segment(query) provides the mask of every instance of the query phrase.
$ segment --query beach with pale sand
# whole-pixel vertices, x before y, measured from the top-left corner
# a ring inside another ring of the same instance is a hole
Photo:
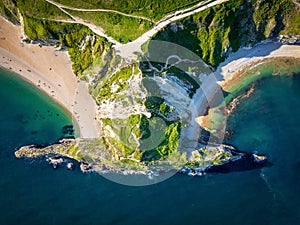
[[[206,88],[206,95],[209,95],[212,100],[216,93],[220,88],[224,91],[230,92],[235,83],[242,77],[244,76],[247,71],[256,66],[269,60],[276,59],[291,59],[300,60],[300,45],[292,45],[283,44],[279,42],[263,42],[258,44],[251,48],[241,48],[236,52],[231,54],[225,61],[220,64],[214,73],[214,75],[217,81],[214,85],[206,85],[210,88]],[[213,118],[215,109],[209,109],[208,114],[204,116],[199,116],[196,120],[198,124],[202,127],[206,128],[207,130],[211,130],[211,125],[214,120]],[[208,106],[205,102],[202,105],[202,111],[205,111]],[[226,117],[224,116],[223,120],[226,120]]]
[[[65,108],[72,116],[80,130],[80,138],[95,138],[99,137],[99,127],[98,130],[95,118],[96,113],[96,105],[92,98],[88,93],[88,88],[86,83],[77,79],[72,70],[71,62],[66,51],[62,51],[52,46],[41,46],[37,44],[29,44],[21,42],[25,38],[22,32],[21,26],[16,26],[1,17],[0,18],[0,67],[18,75],[38,88],[47,94]]]
[[[260,43],[251,48],[240,48],[237,52],[233,53],[222,63],[219,66],[215,72],[215,75],[218,80],[218,84],[226,91],[226,86],[232,82],[235,79],[254,66],[265,61],[266,60],[280,58],[287,58],[300,59],[300,45],[290,45],[284,44],[277,42],[263,42],[265,43]]]

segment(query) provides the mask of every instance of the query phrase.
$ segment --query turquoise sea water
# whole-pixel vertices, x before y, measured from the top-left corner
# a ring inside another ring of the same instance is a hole
[[[1,71],[0,78],[0,141],[0,224],[126,224],[162,224],[259,225],[291,225],[300,223],[300,208],[298,204],[300,199],[299,152],[299,120],[300,104],[299,97],[300,77],[271,77],[259,83],[256,91],[251,97],[238,107],[237,112],[229,120],[229,126],[237,132],[230,141],[241,149],[266,154],[274,164],[272,167],[243,172],[224,174],[211,174],[201,177],[175,176],[159,184],[143,187],[132,187],[116,184],[96,174],[83,174],[77,170],[71,171],[62,168],[55,170],[42,161],[16,159],[13,154],[14,150],[21,145],[33,143],[44,144],[54,142],[62,136],[61,127],[70,124],[71,120],[65,112],[38,91]]]
[[[241,149],[251,152],[257,152],[266,155],[274,165],[271,167],[265,168],[261,170],[261,175],[273,196],[273,200],[289,211],[294,213],[294,217],[298,219],[296,224],[300,224],[300,150],[300,78],[299,74],[292,76],[277,76],[267,77],[261,80],[256,83],[255,91],[250,98],[245,100],[242,104],[237,107],[237,111],[229,118],[227,126],[236,132],[230,141]]]

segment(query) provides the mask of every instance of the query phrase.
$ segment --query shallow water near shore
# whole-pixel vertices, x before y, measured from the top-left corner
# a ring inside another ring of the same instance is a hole
[[[233,129],[235,133],[229,142],[246,151],[255,152],[266,155],[274,165],[270,167],[262,169],[260,175],[273,195],[274,201],[276,201],[284,207],[288,208],[290,212],[294,212],[295,219],[298,215],[298,223],[300,223],[300,208],[299,204],[300,200],[300,144],[299,140],[300,132],[299,128],[300,126],[300,74],[295,74],[292,76],[288,75],[274,76],[270,76],[256,82],[255,91],[250,97],[237,106],[236,111],[229,119],[227,124],[229,129]]]
[[[300,73],[300,63],[299,59],[283,58],[279,58],[275,59],[268,59],[247,69],[241,76],[232,80],[226,84],[226,89],[229,93],[224,96],[226,104],[232,100],[238,93],[249,87],[251,83],[266,77],[273,76],[278,76],[290,74]]]
[[[167,224],[254,225],[263,225],[267,224],[278,225],[286,225],[299,224],[300,219],[299,194],[300,185],[299,172],[299,144],[297,144],[300,109],[299,92],[300,78],[293,77],[265,80],[260,83],[252,96],[237,108],[237,112],[229,119],[229,125],[237,132],[230,141],[242,150],[259,152],[267,155],[274,164],[272,167],[243,172],[238,172],[226,174],[212,174],[201,177],[193,177],[177,175],[159,184],[143,187],[132,187],[120,185],[109,181],[97,174],[82,174],[79,170],[68,171],[64,168],[55,170],[49,165],[39,160],[28,160],[16,159],[13,154],[16,148],[23,145],[32,143],[43,144],[51,143],[62,137],[61,127],[70,123],[71,119],[66,113],[64,118],[57,122],[58,117],[48,115],[48,109],[52,112],[58,112],[62,116],[63,110],[47,98],[40,96],[40,92],[18,80],[13,83],[14,78],[9,77],[1,72],[0,93],[1,100],[0,135],[0,224],[102,224]],[[33,119],[38,109],[45,119]],[[41,106],[47,103],[46,112]],[[13,94],[17,95],[14,101],[11,99]],[[250,118],[255,118],[255,123],[251,122]],[[29,96],[30,101],[24,101]],[[264,92],[269,98],[265,99]],[[56,118],[51,122],[44,122]],[[270,90],[275,86],[276,90]],[[275,103],[271,100],[275,97]]]

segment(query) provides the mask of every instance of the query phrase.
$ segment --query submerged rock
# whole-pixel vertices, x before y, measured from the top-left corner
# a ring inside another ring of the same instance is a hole
[[[55,157],[49,157],[47,160],[53,167],[55,169],[64,162],[64,159],[61,157],[57,157],[57,156]]]
[[[254,161],[254,162],[259,163],[263,163],[267,161],[267,157],[262,155],[252,154]]]
[[[73,170],[74,168],[74,164],[70,162],[68,163],[67,164],[67,169],[69,170]]]
[[[80,164],[80,168],[83,173],[87,173],[95,171],[94,170],[94,169],[92,165],[92,164],[87,163],[83,162]]]

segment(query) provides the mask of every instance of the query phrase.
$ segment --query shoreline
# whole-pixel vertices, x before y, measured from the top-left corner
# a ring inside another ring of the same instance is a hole
[[[72,66],[67,52],[61,51],[53,46],[43,46],[36,44],[28,44],[21,41],[25,38],[22,33],[22,27],[14,25],[10,22],[0,16],[0,21],[1,25],[0,30],[0,67],[8,72],[13,74],[28,82],[46,94],[61,106],[71,115],[75,126],[77,126],[80,138],[97,138],[101,135],[97,129],[98,124],[95,119],[96,111],[96,104],[88,92],[88,87],[86,83],[77,79],[72,70]],[[79,105],[84,107],[76,107]]]
[[[295,67],[289,68],[287,72],[293,73],[300,72],[300,55],[299,57],[293,56],[279,56],[267,57],[260,59],[255,59],[243,66],[236,72],[230,75],[222,81],[218,81],[218,83],[223,90],[229,92],[235,92],[239,85],[243,87],[241,89],[245,88],[250,85],[254,82],[269,75],[264,74],[259,71],[261,67],[268,67],[267,65],[269,64],[270,69],[274,70],[277,74],[270,74],[270,76],[275,76],[281,74],[283,69],[284,64],[293,63]],[[277,67],[279,68],[276,68],[272,65],[274,62],[278,62]],[[245,85],[244,82],[251,82]],[[296,68],[296,63],[299,68]],[[300,50],[299,53],[300,54]]]
[[[251,75],[247,74],[255,69],[277,60],[283,65],[288,61],[293,61],[297,62],[292,69],[299,70],[300,72],[300,45],[286,45],[279,42],[264,42],[256,45],[251,48],[241,48],[236,52],[231,54],[224,62],[219,65],[214,74],[217,80],[215,86],[210,88],[211,100],[213,103],[215,96],[214,90],[218,86],[224,91],[229,93],[229,96],[224,97],[224,102],[218,107],[207,109],[208,105],[204,103],[202,110],[206,109],[208,111],[205,115],[197,117],[197,121],[199,125],[208,131],[212,131],[220,127],[220,120],[216,123],[211,122],[216,120],[216,116],[225,110],[221,108],[227,107],[230,102],[240,95],[242,91],[248,88],[254,82],[266,76],[259,73]],[[227,121],[228,114],[221,116],[221,124]]]
[[[61,107],[62,107],[65,112],[72,118],[72,122],[76,124],[73,124],[76,129],[77,132],[79,132],[78,136],[79,135],[80,135],[79,125],[76,119],[70,110],[61,102],[58,99],[54,98],[51,96],[44,90],[36,86],[31,80],[24,76],[20,73],[15,72],[13,69],[8,69],[4,67],[0,64],[0,70],[2,70],[10,74],[13,74],[13,76],[17,77],[25,82],[30,84],[32,86],[40,91],[47,96],[51,98],[52,102],[53,101]],[[1,48],[0,51],[1,53]]]
[[[270,59],[283,58],[287,58],[300,59],[300,45],[292,44],[284,44],[277,42],[266,41],[257,44],[251,48],[240,48],[237,52],[231,53],[227,59],[218,66],[214,74],[219,82],[218,83],[223,89],[226,83],[227,83],[236,77],[243,74],[247,70],[251,68],[256,66],[266,60]]]

